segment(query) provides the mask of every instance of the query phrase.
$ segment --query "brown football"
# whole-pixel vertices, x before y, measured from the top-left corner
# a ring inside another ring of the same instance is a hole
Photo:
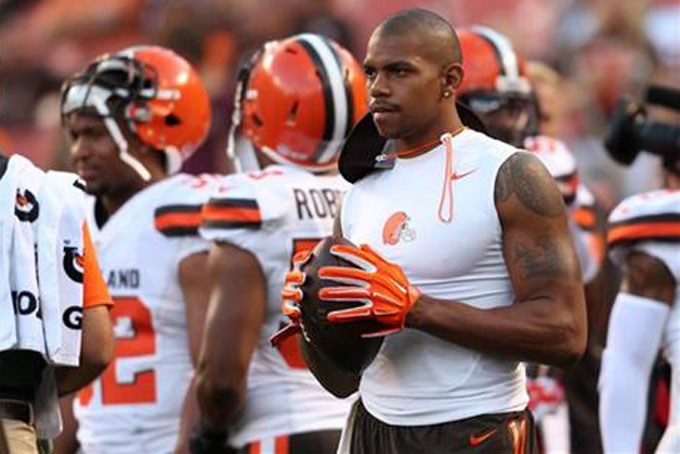
[[[329,237],[318,244],[313,251],[312,257],[303,268],[306,278],[302,288],[304,296],[300,304],[302,313],[302,322],[310,342],[318,348],[325,357],[335,365],[343,370],[354,373],[359,374],[372,362],[382,345],[383,337],[371,338],[361,338],[362,334],[384,329],[386,326],[373,320],[369,320],[338,324],[330,323],[327,318],[329,312],[358,306],[362,303],[348,301],[340,302],[320,300],[318,296],[320,290],[325,287],[343,286],[343,284],[333,281],[317,278],[317,270],[323,266],[342,266],[355,267],[355,265],[330,253],[331,246],[339,244],[352,245],[350,241],[341,237]]]

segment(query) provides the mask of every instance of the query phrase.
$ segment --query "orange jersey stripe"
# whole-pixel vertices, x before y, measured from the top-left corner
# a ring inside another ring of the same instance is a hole
[[[289,436],[285,435],[275,437],[275,448],[274,450],[275,454],[289,454]]]
[[[617,227],[612,227],[608,232],[607,239],[609,244],[617,243],[623,241],[629,241],[660,238],[676,238],[680,241],[680,222],[657,222],[653,223],[645,223],[628,225],[624,225]]]
[[[202,214],[203,219],[207,221],[230,222],[261,222],[261,217],[259,208],[243,207],[222,207],[211,205],[207,205],[203,207]]]
[[[200,212],[170,212],[162,214],[158,214],[155,218],[154,222],[157,229],[162,230],[179,227],[186,228],[197,228],[201,222],[201,216]]]

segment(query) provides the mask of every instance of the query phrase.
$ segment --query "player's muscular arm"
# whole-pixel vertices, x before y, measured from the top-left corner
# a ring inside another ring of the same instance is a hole
[[[210,299],[197,371],[197,393],[203,424],[214,430],[224,430],[242,407],[245,399],[246,375],[253,352],[257,345],[260,329],[265,317],[266,299],[266,284],[264,274],[256,257],[248,251],[226,242],[212,244],[208,262],[210,279]]]
[[[639,296],[648,298],[672,306],[675,296],[676,283],[672,274],[665,264],[660,260],[643,252],[633,251],[626,258],[626,265],[621,290],[624,292]]]
[[[193,365],[197,364],[210,293],[209,294],[210,284],[208,266],[208,252],[203,252],[190,255],[180,262],[178,273],[179,281],[183,294],[186,307],[187,321],[187,332],[191,358]]]
[[[187,334],[191,357],[193,365],[197,365],[201,341],[209,297],[210,284],[208,274],[208,252],[203,252],[190,255],[181,261],[178,268],[178,277],[185,301],[187,320]],[[197,421],[199,412],[196,396],[195,376],[185,394],[180,424],[180,431],[175,452],[180,453],[188,453],[188,442],[191,432]]]
[[[501,356],[546,364],[563,365],[577,360],[585,349],[586,335],[585,305],[578,260],[568,232],[565,210],[561,196],[550,175],[534,156],[524,153],[518,153],[509,158],[502,166],[497,177],[495,189],[496,206],[502,226],[503,251],[516,299],[511,306],[482,310],[454,301],[442,301],[423,295],[409,315],[407,325],[470,348]]]

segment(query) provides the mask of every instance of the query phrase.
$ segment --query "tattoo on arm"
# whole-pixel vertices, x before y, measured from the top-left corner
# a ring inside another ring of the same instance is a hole
[[[561,194],[555,185],[551,176],[537,158],[527,153],[515,153],[502,165],[496,178],[495,193],[495,200],[497,204],[502,203],[514,194],[523,206],[537,214],[546,217],[556,217],[565,212]]]
[[[561,243],[557,241],[548,234],[542,234],[537,236],[531,244],[517,242],[515,249],[515,261],[518,266],[521,278],[525,279],[530,278],[539,277],[548,278],[573,277],[574,273],[574,267],[569,266],[571,261],[565,259],[565,255],[564,251],[560,251]]]

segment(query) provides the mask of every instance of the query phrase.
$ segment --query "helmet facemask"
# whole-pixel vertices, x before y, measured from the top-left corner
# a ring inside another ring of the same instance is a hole
[[[460,101],[469,106],[475,114],[479,116],[487,129],[489,135],[494,138],[510,144],[517,147],[521,147],[526,137],[536,134],[538,119],[537,103],[531,94],[505,94],[497,92],[491,92],[477,91],[460,96]]]
[[[149,121],[149,111],[145,107],[145,103],[158,96],[157,81],[157,73],[153,68],[132,58],[120,55],[107,56],[92,63],[85,72],[67,80],[61,88],[61,114],[63,123],[69,114],[77,111],[93,109],[102,120],[119,149],[120,159],[134,169],[145,182],[152,178],[149,172],[129,151],[129,145],[124,133],[124,128],[134,134],[136,131],[135,122]]]
[[[82,73],[66,81],[62,87],[61,115],[63,119],[72,112],[85,109],[94,110],[102,119],[120,151],[120,159],[130,166],[147,182],[150,178],[150,173],[130,152],[127,137],[133,136],[142,144],[160,152],[165,159],[165,170],[168,175],[180,170],[182,163],[188,159],[203,141],[208,133],[210,122],[210,104],[206,89],[196,72],[184,58],[165,48],[154,46],[135,46],[124,50],[114,55],[106,55],[97,59]]]

